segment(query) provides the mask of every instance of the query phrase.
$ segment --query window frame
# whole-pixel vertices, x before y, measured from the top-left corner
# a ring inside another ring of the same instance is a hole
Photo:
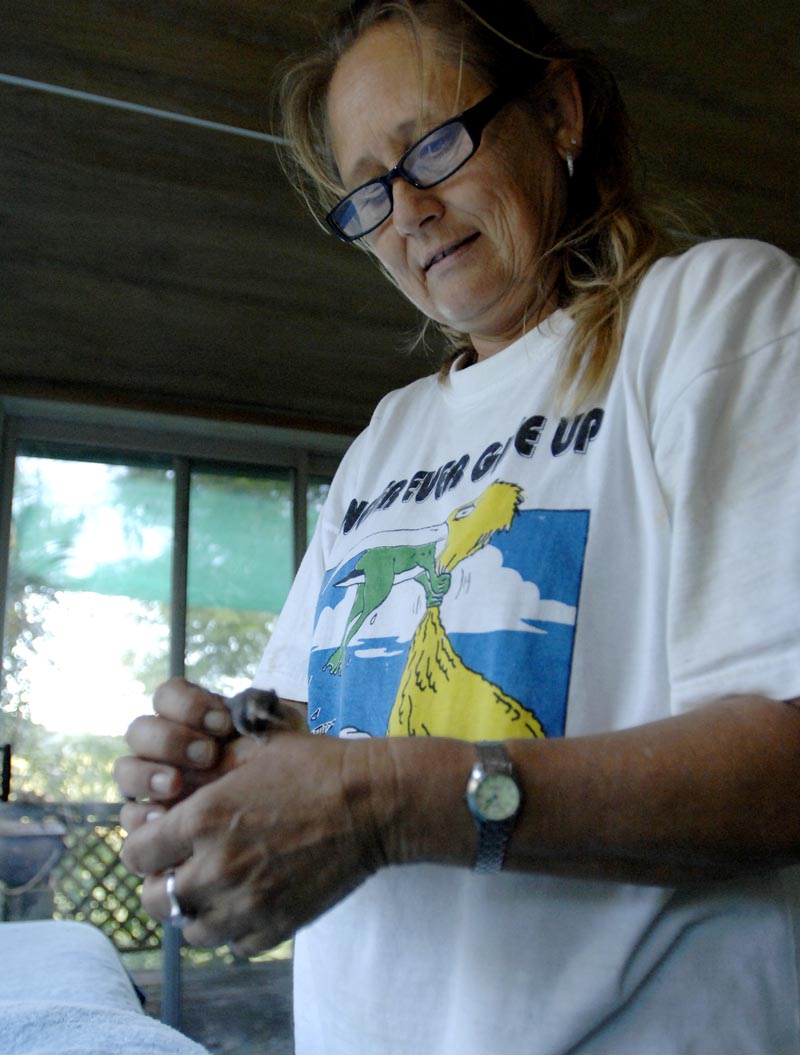
[[[0,416],[2,452],[0,460],[0,595],[5,613],[15,467],[20,447],[30,443],[44,444],[52,457],[118,459],[155,456],[174,472],[174,531],[169,638],[170,642],[170,676],[184,676],[188,557],[189,501],[192,468],[279,470],[289,473],[293,504],[293,573],[297,570],[307,545],[307,495],[310,478],[331,477],[353,437],[305,432],[263,425],[194,418],[74,404],[56,404],[13,398],[0,399]],[[0,626],[0,651],[5,645],[5,618]]]
[[[189,500],[192,466],[289,470],[293,503],[293,572],[298,567],[307,546],[307,494],[311,477],[332,477],[352,438],[337,434],[320,434],[267,426],[75,404],[55,404],[0,395],[0,591],[3,618],[0,624],[0,656],[5,645],[5,620],[15,467],[20,445],[33,442],[51,446],[54,456],[126,458],[146,455],[171,460],[175,476],[171,598],[169,631],[171,676],[183,676],[185,668],[188,569]],[[164,926],[162,938],[162,1021],[179,1029],[181,1014],[181,933],[173,928]]]

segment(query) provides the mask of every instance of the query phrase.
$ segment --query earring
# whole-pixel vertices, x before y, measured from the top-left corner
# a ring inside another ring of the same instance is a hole
[[[574,167],[575,157],[572,150],[567,150],[565,156],[568,173],[568,177],[571,179],[574,174]],[[570,143],[572,147],[577,147],[577,141],[575,137],[571,137]]]

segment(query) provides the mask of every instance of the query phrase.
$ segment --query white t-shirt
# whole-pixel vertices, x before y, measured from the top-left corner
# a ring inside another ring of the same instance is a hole
[[[432,733],[474,739],[592,734],[665,718],[731,694],[756,693],[781,700],[800,695],[800,340],[800,278],[796,265],[780,251],[756,242],[711,242],[653,266],[632,304],[619,364],[607,396],[579,413],[565,412],[554,393],[560,357],[571,323],[561,311],[496,356],[440,380],[426,378],[386,397],[342,461],[313,540],[255,680],[289,698],[308,699],[311,730],[341,737]],[[772,1055],[800,1050],[797,959],[786,873],[712,887],[671,889],[517,874],[479,875],[463,869],[416,865],[384,869],[296,937],[295,1011],[298,1055]]]

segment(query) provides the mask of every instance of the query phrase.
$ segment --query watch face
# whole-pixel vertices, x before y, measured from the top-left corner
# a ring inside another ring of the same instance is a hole
[[[474,794],[474,801],[475,807],[482,817],[487,820],[496,821],[506,820],[514,815],[520,806],[520,791],[513,778],[504,773],[490,773],[481,781]]]

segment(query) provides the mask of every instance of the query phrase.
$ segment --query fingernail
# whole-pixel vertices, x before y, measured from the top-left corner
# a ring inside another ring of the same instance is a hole
[[[150,784],[152,791],[159,793],[165,793],[170,790],[172,778],[170,774],[162,772],[157,772],[151,777]]]
[[[146,822],[151,822],[160,819],[164,815],[165,811],[163,810],[152,810],[147,813],[145,818]]]
[[[206,712],[203,722],[205,729],[211,733],[216,734],[225,733],[229,731],[231,724],[231,720],[229,714],[225,711],[214,709]]]
[[[202,764],[207,764],[211,762],[213,757],[213,745],[206,741],[194,741],[187,747],[187,757],[194,762]]]

